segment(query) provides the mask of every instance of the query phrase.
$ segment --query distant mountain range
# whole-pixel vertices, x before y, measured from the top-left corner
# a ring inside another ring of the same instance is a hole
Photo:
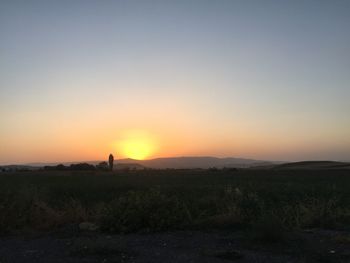
[[[159,158],[147,160],[123,159],[115,160],[115,169],[123,169],[127,168],[136,169],[150,168],[157,169],[192,169],[199,168],[203,169],[214,168],[244,168],[267,169],[325,169],[350,169],[350,162],[319,161],[288,162],[268,161],[238,158],[194,157],[171,157],[169,158]],[[95,165],[102,161],[87,161],[85,162],[40,163],[31,163],[23,165],[4,165],[0,167],[12,170],[34,170],[46,166],[54,166],[60,164],[68,166],[72,164],[81,163],[87,163]]]
[[[147,168],[162,169],[185,169],[200,168],[205,169],[214,167],[218,168],[222,168],[226,167],[229,168],[233,167],[240,168],[246,168],[254,166],[260,166],[278,164],[282,162],[274,162],[258,160],[239,158],[232,158],[200,157],[172,157],[168,158],[159,158],[146,160],[124,159],[114,160],[118,167],[124,167],[128,165],[135,165],[142,166]],[[62,162],[60,163],[56,162],[54,163],[29,163],[24,166],[39,167],[55,165],[61,164],[68,165],[82,162]],[[102,161],[85,161],[86,163],[95,165]]]
[[[246,168],[254,166],[259,166],[277,164],[272,162],[258,160],[238,158],[227,158],[205,157],[172,157],[170,158],[159,158],[147,160],[124,159],[116,161],[122,163],[136,163],[148,168],[163,169],[169,168],[174,169],[187,169],[200,168],[205,169],[214,167],[219,168],[234,168]]]
[[[350,163],[345,162],[327,161],[301,161],[303,162],[298,162],[286,163],[274,166],[273,168],[276,169],[300,169],[304,170],[309,169],[309,170],[316,169],[350,169]]]

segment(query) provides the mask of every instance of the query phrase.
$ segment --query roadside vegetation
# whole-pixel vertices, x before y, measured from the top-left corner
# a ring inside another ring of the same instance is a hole
[[[0,175],[0,234],[18,234],[36,231],[50,231],[61,227],[88,222],[105,232],[114,233],[146,232],[163,231],[182,229],[244,229],[252,232],[256,239],[271,241],[283,240],[285,232],[311,228],[338,229],[350,228],[350,175],[348,170],[314,170],[310,171],[294,170],[279,171],[275,170],[259,170],[212,169],[208,170],[151,170],[108,172],[98,171],[86,172],[44,171],[13,173]]]

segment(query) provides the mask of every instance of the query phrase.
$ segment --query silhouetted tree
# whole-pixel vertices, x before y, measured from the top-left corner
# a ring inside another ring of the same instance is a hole
[[[109,168],[112,172],[113,169],[114,161],[114,157],[111,153],[109,156]]]
[[[62,170],[66,170],[68,168],[62,164],[60,164],[56,166],[56,169],[62,171]]]
[[[100,163],[96,165],[96,168],[99,170],[108,170],[109,168],[109,164],[105,161],[101,162]]]

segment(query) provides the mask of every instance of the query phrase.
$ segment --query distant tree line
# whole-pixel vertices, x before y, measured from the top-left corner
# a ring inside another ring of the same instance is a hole
[[[72,164],[68,166],[61,164],[54,166],[44,166],[43,168],[44,170],[53,171],[92,171],[96,170],[109,171],[107,170],[113,171],[114,159],[114,157],[111,153],[108,158],[108,163],[105,161],[99,163],[95,166],[91,164],[85,163]]]
[[[91,171],[100,170],[105,171],[109,170],[109,164],[106,162],[100,162],[100,163],[96,165],[97,166],[91,164],[85,163],[72,164],[68,166],[61,164],[54,166],[44,166],[43,169],[49,171]]]

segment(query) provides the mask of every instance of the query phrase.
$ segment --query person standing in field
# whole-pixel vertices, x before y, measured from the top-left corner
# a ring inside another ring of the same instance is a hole
[[[114,157],[111,153],[109,156],[109,168],[112,172],[113,169],[114,161]]]

